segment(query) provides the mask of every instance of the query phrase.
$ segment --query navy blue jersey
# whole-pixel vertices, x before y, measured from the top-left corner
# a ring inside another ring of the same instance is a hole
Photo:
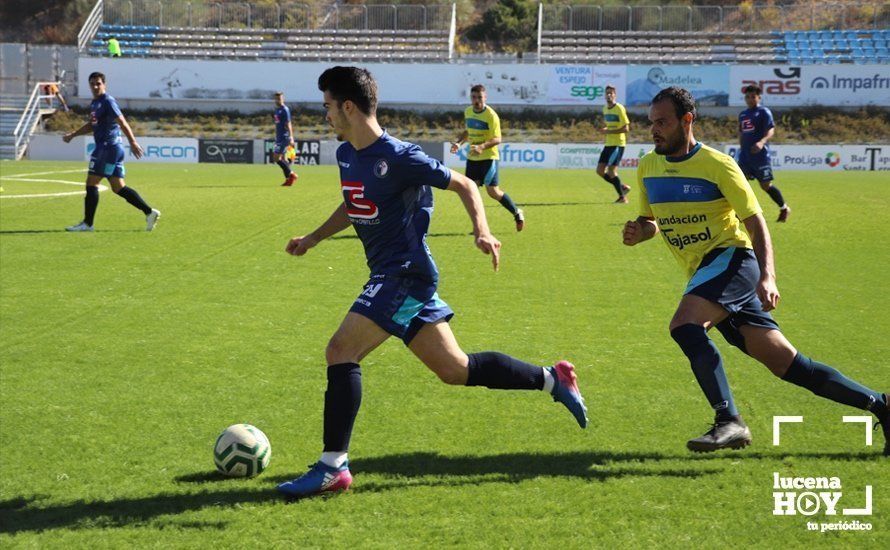
[[[92,126],[94,138],[96,146],[119,144],[121,142],[120,135],[120,128],[117,122],[117,118],[123,115],[115,99],[108,94],[104,94],[93,100],[90,105],[90,123]]]
[[[419,146],[393,138],[384,131],[381,137],[371,145],[358,151],[348,142],[341,144],[336,155],[340,170],[341,188],[348,215],[364,247],[371,274],[397,274],[424,277],[434,282],[438,280],[438,272],[425,240],[429,227],[433,210],[433,200],[431,186],[443,189],[449,186],[451,175],[450,170],[438,161],[427,156]]]
[[[291,116],[289,108],[285,105],[280,106],[282,107],[276,107],[273,116],[275,121],[276,131],[276,142],[289,141],[291,137],[290,135],[289,124],[291,120]]]
[[[774,120],[771,112],[767,107],[759,106],[752,109],[746,109],[739,114],[739,129],[741,134],[740,145],[740,157],[751,157],[750,148],[757,142],[761,140],[767,133],[769,129],[774,127]],[[763,149],[760,154],[768,154],[768,142]]]

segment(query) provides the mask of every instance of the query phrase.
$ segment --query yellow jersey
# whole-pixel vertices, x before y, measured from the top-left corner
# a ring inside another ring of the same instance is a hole
[[[688,277],[692,277],[706,254],[715,248],[736,246],[751,249],[751,239],[741,228],[740,221],[762,212],[754,192],[733,158],[698,142],[689,154],[675,158],[658,155],[652,150],[640,159],[637,175],[640,193],[640,216],[654,219],[671,251],[686,272]]]
[[[494,137],[501,137],[501,132],[500,121],[498,115],[490,106],[486,105],[485,109],[481,112],[477,113],[471,106],[466,109],[464,115],[469,144],[474,145],[483,143]],[[480,154],[476,155],[468,153],[468,160],[480,160],[499,159],[499,153],[498,146],[494,146],[486,149]]]
[[[620,128],[626,125],[630,122],[627,116],[625,108],[622,104],[617,103],[611,108],[606,104],[603,105],[603,115],[605,120],[606,128],[610,130]],[[605,141],[605,146],[625,146],[627,133],[619,133],[615,134],[606,134]]]

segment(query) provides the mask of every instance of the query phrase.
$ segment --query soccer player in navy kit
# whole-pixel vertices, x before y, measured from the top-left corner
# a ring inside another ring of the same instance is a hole
[[[283,92],[276,92],[274,96],[276,106],[273,116],[275,122],[276,132],[276,141],[272,153],[272,159],[282,170],[286,180],[280,185],[285,186],[291,186],[297,180],[298,176],[291,168],[285,154],[288,147],[294,147],[293,131],[290,111],[285,102]]]
[[[133,133],[114,98],[106,93],[106,82],[105,75],[98,72],[90,73],[88,80],[93,97],[90,107],[90,121],[77,130],[63,136],[63,141],[70,142],[74,137],[92,132],[94,136],[95,146],[90,159],[86,184],[86,195],[84,203],[84,218],[79,224],[65,228],[69,232],[93,232],[94,217],[99,201],[99,184],[103,178],[107,178],[114,192],[146,215],[146,231],[152,231],[161,215],[159,210],[151,208],[133,188],[127,187],[124,180],[125,170],[124,166],[125,152],[121,142],[120,134],[122,130],[129,142],[131,152],[137,159],[143,156],[143,149],[136,141]]]
[[[490,233],[481,200],[473,181],[427,156],[418,146],[398,140],[383,131],[376,120],[377,86],[369,71],[354,67],[334,67],[321,74],[317,85],[324,94],[325,117],[343,143],[337,151],[343,201],[325,222],[311,233],[290,239],[285,251],[299,257],[322,241],[352,225],[363,244],[371,276],[326,347],[328,385],[324,401],[324,449],[319,461],[305,475],[277,487],[282,494],[294,498],[348,489],[353,480],[346,461],[349,441],[361,400],[361,360],[391,336],[399,336],[411,351],[446,384],[487,387],[494,389],[545,390],[567,407],[582,428],[587,426],[586,410],[571,363],[562,360],[552,367],[541,368],[496,352],[464,354],[447,323],[454,311],[437,295],[438,271],[425,241],[433,210],[432,187],[454,191],[460,196],[473,224],[476,247],[492,257],[494,268],[498,269],[500,242]]]
[[[749,85],[744,90],[746,103],[748,108],[739,114],[739,138],[740,144],[737,162],[748,180],[757,179],[761,187],[781,209],[777,221],[786,222],[791,210],[785,201],[780,190],[772,184],[773,176],[771,167],[768,140],[772,138],[775,132],[773,116],[769,109],[760,105],[762,90],[758,85]]]

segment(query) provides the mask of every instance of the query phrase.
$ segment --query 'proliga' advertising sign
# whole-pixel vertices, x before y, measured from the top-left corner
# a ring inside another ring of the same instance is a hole
[[[771,165],[774,170],[813,170],[836,171],[885,171],[890,170],[890,144],[882,145],[777,145],[770,148]],[[733,157],[737,157],[738,145],[726,146],[726,153]]]

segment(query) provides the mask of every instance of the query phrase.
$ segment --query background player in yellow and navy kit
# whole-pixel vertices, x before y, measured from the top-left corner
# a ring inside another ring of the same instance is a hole
[[[126,186],[124,161],[126,154],[121,142],[121,130],[125,134],[129,142],[131,152],[137,159],[143,157],[143,150],[136,140],[133,133],[114,98],[106,93],[106,82],[104,73],[94,72],[89,75],[88,80],[93,99],[90,105],[90,121],[77,130],[63,136],[63,141],[70,142],[74,137],[92,132],[94,137],[94,146],[89,163],[84,204],[84,219],[79,223],[66,228],[67,231],[76,232],[93,231],[94,218],[99,202],[99,191],[98,186],[103,178],[107,178],[113,191],[146,215],[146,231],[152,231],[161,215],[159,210],[151,208],[133,188]]]
[[[740,144],[737,161],[745,176],[748,180],[757,179],[761,187],[780,208],[777,222],[785,222],[790,214],[790,208],[785,201],[781,192],[776,186],[772,184],[774,177],[772,172],[768,140],[774,135],[775,127],[771,111],[767,108],[760,105],[762,90],[758,85],[748,85],[744,91],[746,104],[748,108],[739,114],[739,140]]]
[[[343,142],[336,152],[343,201],[323,224],[312,233],[289,240],[286,251],[299,257],[323,240],[352,225],[362,243],[371,276],[326,348],[328,386],[324,399],[324,448],[321,458],[305,475],[277,487],[287,497],[300,497],[347,489],[353,480],[346,460],[350,437],[361,400],[361,360],[392,335],[401,338],[407,347],[445,383],[495,389],[544,390],[568,408],[582,428],[587,426],[586,408],[577,385],[573,366],[564,360],[544,369],[496,352],[464,354],[447,323],[454,312],[437,294],[438,271],[426,241],[433,210],[432,187],[457,192],[473,224],[476,246],[491,256],[496,270],[498,266],[500,243],[489,231],[482,201],[471,180],[450,170],[424,153],[418,146],[390,137],[376,120],[377,86],[369,71],[355,67],[334,67],[321,74],[317,85],[323,93],[327,120]]]
[[[276,92],[274,96],[276,108],[273,113],[273,117],[275,122],[276,134],[275,144],[272,153],[272,161],[276,163],[282,170],[286,180],[280,185],[285,186],[292,186],[299,176],[291,169],[289,160],[286,157],[286,151],[288,147],[294,147],[295,143],[292,125],[292,119],[290,111],[288,107],[285,103],[283,92]]]
[[[616,101],[617,95],[615,87],[608,84],[605,89],[605,95],[606,103],[603,107],[603,114],[606,126],[599,130],[605,134],[605,144],[600,156],[597,168],[597,174],[606,181],[613,185],[618,195],[616,203],[628,203],[626,195],[630,187],[622,183],[617,174],[617,168],[624,154],[627,134],[630,128],[630,124],[624,106]]]
[[[469,144],[465,175],[480,186],[484,186],[489,196],[496,200],[514,216],[517,231],[522,231],[524,224],[524,212],[518,208],[510,197],[499,189],[499,154],[498,145],[502,142],[500,121],[496,112],[486,103],[487,95],[483,85],[479,84],[471,87],[471,105],[464,112],[466,129],[451,147],[451,152],[456,153],[465,141],[469,139]]]
[[[669,328],[672,336],[689,360],[695,377],[717,416],[711,431],[686,443],[690,451],[705,452],[725,448],[741,448],[751,443],[751,433],[739,415],[730,390],[719,351],[706,332],[715,325],[727,341],[766,366],[775,375],[833,401],[875,413],[883,427],[885,442],[884,455],[890,455],[890,415],[887,396],[857,383],[831,367],[805,357],[789,343],[770,314],[779,302],[770,234],[750,185],[732,158],[696,141],[691,130],[696,114],[694,100],[688,90],[673,87],[660,91],[651,102],[649,115],[655,149],[640,160],[637,179],[640,186],[640,217],[625,224],[622,242],[631,247],[660,233],[690,279]]]

